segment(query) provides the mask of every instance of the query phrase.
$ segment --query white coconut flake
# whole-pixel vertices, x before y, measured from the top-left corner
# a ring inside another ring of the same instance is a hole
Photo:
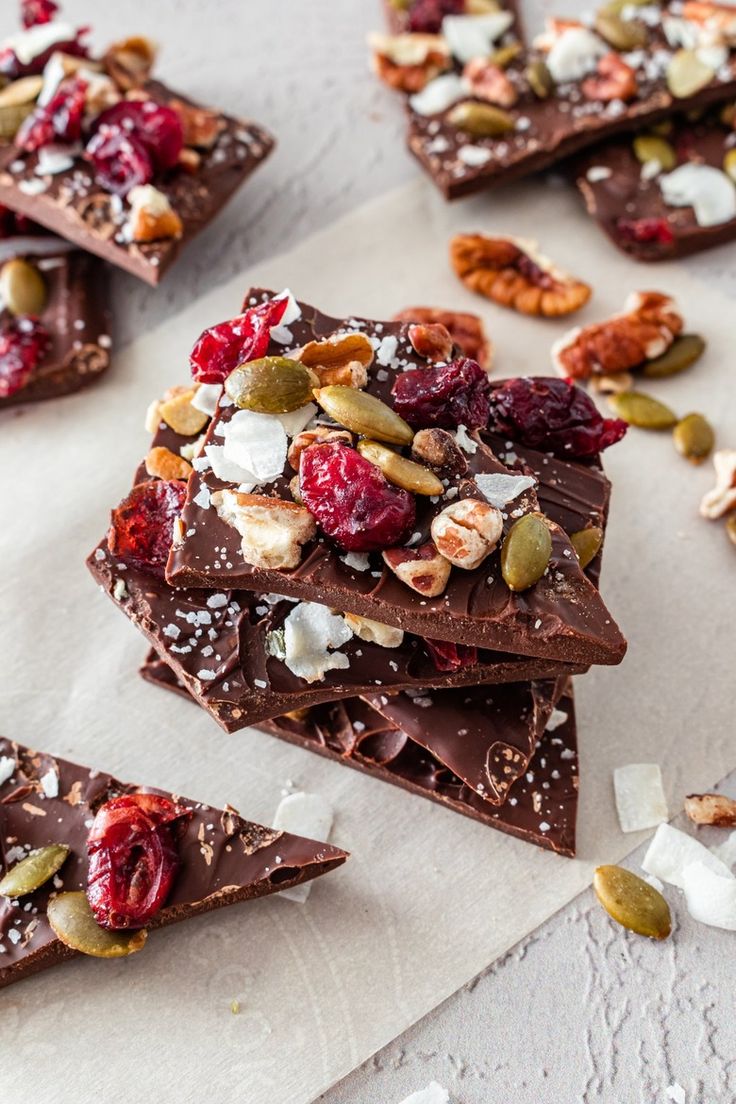
[[[16,765],[15,758],[4,756],[0,758],[0,785],[2,785],[10,779],[15,771]]]
[[[469,167],[479,167],[487,163],[492,157],[492,153],[490,149],[481,146],[473,145],[462,145],[457,150],[457,158]]]
[[[54,798],[58,797],[59,791],[59,776],[55,769],[51,768],[38,779],[45,797],[50,798]]]
[[[289,413],[277,415],[277,419],[281,423],[288,437],[293,437],[300,433],[317,413],[317,407],[314,403],[309,403],[303,407]]]
[[[272,825],[277,830],[287,832],[316,841],[327,842],[333,825],[333,809],[320,794],[301,792],[295,792],[284,797],[277,808]],[[305,903],[310,893],[312,882],[284,889],[279,896],[301,904]]]
[[[287,300],[287,307],[279,325],[283,325],[288,326],[299,320],[302,316],[301,308],[290,289],[286,288],[274,298],[278,301],[285,299]],[[276,327],[272,327],[272,331]]]
[[[47,185],[43,179],[36,178],[24,180],[19,181],[17,186],[19,190],[28,195],[38,195],[44,193],[47,189]]]
[[[718,857],[692,837],[668,824],[660,824],[643,859],[642,866],[643,870],[680,889],[684,889],[684,872],[687,866],[700,862],[721,877],[732,877],[731,871]]]
[[[348,552],[340,557],[343,563],[350,568],[361,572],[369,569],[370,563],[370,559],[367,553]]]
[[[685,866],[682,877],[686,903],[691,916],[696,920],[707,925],[731,931],[736,931],[736,879],[729,871],[726,877],[719,874],[702,862],[698,861]]]
[[[660,178],[660,188],[666,204],[676,207],[692,206],[696,220],[700,226],[705,227],[723,224],[736,217],[736,187],[727,174],[713,166],[688,162]]]
[[[455,440],[459,447],[464,451],[472,455],[476,453],[478,446],[478,442],[471,437],[466,426],[460,423],[455,433]]]
[[[326,672],[335,669],[345,669],[349,667],[349,658],[342,653],[333,650],[348,642],[354,635],[341,614],[333,614],[326,606],[309,602],[301,602],[292,609],[284,622],[284,662],[293,674],[309,683],[323,680]]]
[[[612,176],[612,170],[605,166],[591,166],[586,173],[586,178],[589,183],[596,183],[608,179]]]
[[[446,15],[442,22],[442,33],[453,56],[464,64],[480,57],[485,58],[490,53],[492,45],[508,30],[513,21],[513,15],[509,12],[500,11],[481,15]]]
[[[557,729],[567,722],[568,718],[568,714],[561,710],[555,708],[550,715],[544,730],[551,732]]]
[[[208,445],[205,449],[205,458],[207,466],[211,467],[213,473],[217,478],[226,482],[240,483],[250,483],[253,487],[255,483],[255,478],[251,472],[226,458],[224,446]],[[203,458],[197,458],[194,464],[195,470],[206,470],[202,463]]]
[[[211,501],[211,497],[209,489],[205,484],[202,484],[196,496],[193,497],[192,501],[199,508],[204,510],[209,509]]]
[[[14,53],[21,64],[26,65],[58,43],[65,42],[72,42],[75,38],[75,30],[70,24],[60,21],[53,21],[46,24],[39,24],[5,39],[0,46],[2,50],[10,50]]]
[[[661,771],[658,764],[628,764],[614,770],[614,782],[615,798],[620,825],[623,832],[634,832],[660,825],[667,820],[668,812],[662,781]]]
[[[242,409],[234,414],[224,428],[224,458],[237,465],[249,474],[243,478],[259,485],[273,481],[281,476],[286,463],[288,444],[286,432],[280,421],[274,416]]]
[[[54,175],[65,172],[73,167],[74,159],[67,148],[55,146],[45,146],[38,151],[38,161],[34,171],[37,176]]]
[[[724,842],[710,849],[713,854],[729,868],[733,868],[736,863],[736,831],[732,831]]]
[[[448,73],[437,77],[433,80],[428,82],[422,91],[410,97],[410,105],[417,114],[424,116],[429,116],[443,112],[467,95],[467,87],[461,77],[453,73]]]
[[[489,503],[499,509],[503,508],[526,491],[535,488],[538,482],[532,476],[522,475],[513,475],[502,473],[480,473],[475,476],[476,483],[481,492]]]
[[[211,417],[216,413],[219,401],[223,391],[223,385],[219,384],[201,384],[197,389],[192,399],[191,404],[194,408],[206,414]]]
[[[449,1093],[436,1082],[432,1081],[427,1087],[412,1094],[400,1103],[402,1104],[449,1104]]]
[[[577,81],[596,69],[598,60],[611,49],[594,33],[583,27],[573,27],[565,30],[554,42],[547,56],[547,65],[552,76],[557,83]]]

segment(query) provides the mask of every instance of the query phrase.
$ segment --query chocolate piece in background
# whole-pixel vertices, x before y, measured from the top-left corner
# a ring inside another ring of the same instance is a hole
[[[470,818],[541,847],[573,858],[575,854],[575,834],[578,793],[577,741],[572,682],[562,686],[562,694],[536,741],[528,770],[514,782],[510,795],[502,805],[494,805],[470,787],[425,748],[436,735],[437,717],[434,709],[421,710],[405,693],[391,697],[380,712],[365,699],[355,698],[324,704],[257,725],[262,730],[418,795],[428,798]],[[170,669],[152,649],[139,672],[150,683],[192,698]],[[509,729],[500,728],[499,739],[509,735]],[[518,715],[512,719],[518,733],[520,727]],[[457,714],[455,724],[462,725],[463,714]],[[482,692],[486,688],[478,687],[468,693]],[[401,726],[405,718],[407,722],[408,733]]]
[[[392,34],[400,34],[409,32],[409,12],[412,6],[424,5],[426,8],[425,0],[409,0],[405,3],[400,0],[384,0],[383,6],[387,24]],[[523,40],[524,34],[520,5],[516,0],[503,0],[498,9],[510,12],[515,17],[508,33],[509,37],[513,36]],[[434,4],[435,9],[442,14],[442,4]],[[465,11],[457,14],[481,14],[477,11],[470,12]],[[470,7],[467,3],[458,7]]]
[[[34,849],[60,842],[71,847],[71,854],[52,882],[17,901],[0,896],[0,988],[71,957],[76,953],[57,940],[46,919],[45,909],[51,892],[86,890],[88,863],[86,842],[92,817],[99,805],[115,795],[143,791],[174,798],[164,791],[122,783],[110,776],[0,738],[0,875]],[[326,843],[307,840],[244,820],[232,810],[220,810],[176,796],[175,800],[191,809],[193,814],[179,843],[180,867],[166,904],[147,927],[150,931],[229,904],[264,896],[318,877],[344,863],[347,853]]]
[[[23,258],[38,267],[46,284],[48,299],[40,319],[49,336],[48,350],[24,386],[9,396],[0,398],[0,409],[62,396],[76,391],[94,382],[109,367],[111,342],[111,318],[109,306],[109,284],[107,267],[98,259],[44,233],[0,238],[0,266],[15,257]],[[6,314],[0,305],[0,317]]]
[[[683,257],[736,239],[736,217],[712,226],[700,226],[692,206],[672,207],[665,200],[660,186],[661,174],[688,163],[702,164],[723,171],[725,157],[736,148],[736,133],[732,125],[722,120],[719,112],[711,112],[696,121],[681,117],[671,120],[671,128],[657,137],[669,144],[676,156],[677,163],[652,176],[635,154],[633,135],[593,149],[573,162],[571,173],[586,205],[587,211],[616,247],[634,259],[648,262]]]
[[[422,635],[502,651],[579,664],[616,664],[622,660],[627,645],[598,592],[581,571],[568,537],[556,527],[552,534],[553,550],[548,573],[534,586],[518,596],[509,590],[500,573],[500,547],[471,572],[454,567],[444,593],[436,598],[423,597],[408,588],[386,567],[378,553],[369,554],[369,570],[359,571],[346,562],[332,543],[321,537],[306,544],[300,565],[290,571],[255,568],[243,560],[239,533],[202,502],[213,492],[229,487],[209,470],[191,473],[182,517],[184,537],[168,556],[167,579],[174,585],[195,588],[235,588],[272,592],[314,601]],[[352,318],[347,322],[326,316],[313,307],[300,302],[300,317],[288,323],[288,349],[295,349],[348,327],[376,338],[378,363],[370,368],[366,391],[391,405],[391,387],[398,374],[409,366],[427,366],[408,340],[408,323],[378,322]],[[436,503],[418,496],[414,543],[420,545],[429,539],[430,521],[451,501],[448,497]],[[469,475],[507,472],[488,449],[481,446],[467,453]],[[207,432],[207,442],[216,445],[237,407],[220,406]],[[289,484],[294,473],[287,462],[282,476],[265,490],[292,503]],[[536,509],[533,492],[514,500],[512,509]],[[249,307],[271,297],[274,293],[256,288],[245,300]],[[269,354],[288,355],[285,346],[272,339]],[[506,527],[514,520],[507,516]]]

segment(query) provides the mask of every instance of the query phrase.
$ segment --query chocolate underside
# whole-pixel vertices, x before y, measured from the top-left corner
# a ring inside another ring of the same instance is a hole
[[[153,185],[166,194],[184,224],[180,239],[165,239],[144,243],[127,243],[118,239],[127,214],[127,204],[95,184],[91,168],[80,156],[72,168],[54,175],[36,176],[38,154],[20,151],[11,145],[0,151],[0,203],[24,214],[63,237],[153,285],[158,283],[166,270],[174,263],[185,244],[214,219],[236,190],[271,152],[275,140],[255,123],[220,114],[224,127],[212,149],[201,152],[201,163],[195,174],[179,169],[155,176]],[[144,89],[153,99],[161,103],[176,99],[189,104],[194,102],[156,81],[150,81]],[[46,190],[38,194],[28,194],[22,190],[21,183],[41,179],[47,184]]]
[[[212,507],[201,507],[202,496],[227,486],[208,470],[191,475],[182,519],[185,535],[181,544],[171,549],[166,577],[176,586],[250,589],[316,601],[421,635],[502,651],[578,664],[620,663],[627,645],[596,590],[581,571],[567,536],[558,528],[553,529],[553,551],[548,572],[539,583],[519,595],[511,592],[501,576],[499,548],[473,572],[454,568],[444,593],[436,598],[422,598],[399,581],[376,553],[370,554],[370,569],[362,572],[346,564],[329,541],[319,538],[306,545],[300,566],[290,571],[259,570],[244,562],[238,532],[219,517]],[[381,344],[365,390],[390,403],[391,384],[402,369],[426,365],[409,344],[407,323],[374,323],[352,318],[347,323],[324,315],[303,303],[301,318],[290,326],[292,349],[347,328],[380,336]],[[414,542],[418,545],[429,539],[430,521],[450,501],[444,498],[436,502],[418,498]],[[508,471],[484,445],[467,455],[469,475]],[[207,442],[216,443],[236,408],[220,407],[208,430]],[[292,501],[287,486],[294,473],[288,465],[283,477],[271,486],[276,496]],[[507,508],[516,516],[537,506],[532,491]],[[248,302],[255,303],[273,294],[263,291],[253,291]],[[285,355],[288,350],[272,341],[271,354]],[[381,354],[396,341],[393,358]],[[509,513],[506,528],[514,521]]]
[[[649,179],[642,175],[642,166],[635,154],[632,141],[628,138],[597,147],[575,161],[572,173],[590,214],[616,246],[635,260],[652,261],[683,257],[736,239],[736,218],[714,226],[699,226],[692,207],[671,207],[664,200],[657,177]],[[733,128],[723,124],[715,114],[696,121],[681,118],[673,121],[672,130],[665,137],[678,154],[678,165],[693,161],[722,170],[725,154],[735,146],[736,138]],[[670,242],[638,242],[627,236],[620,226],[620,220],[632,221],[642,219],[664,220],[674,239]],[[591,169],[609,171],[606,179],[588,178]]]
[[[53,882],[16,903],[0,896],[0,988],[76,954],[59,942],[49,925],[44,912],[51,892],[86,889],[87,869],[86,841],[92,818],[99,805],[113,796],[142,790],[173,797],[164,791],[121,783],[112,777],[21,746],[0,737],[0,756],[16,759],[16,771],[0,788],[0,872],[4,872],[29,851],[53,843],[66,843],[73,851]],[[167,903],[148,928],[158,928],[231,903],[262,896],[314,878],[344,863],[347,853],[328,844],[311,841],[249,822],[227,812],[177,797],[193,814],[179,845],[181,865]],[[46,796],[40,781],[51,772],[58,777],[58,797]]]
[[[67,249],[64,242],[46,237],[3,239],[3,260],[15,256],[27,259],[43,273],[48,295],[46,306],[40,317],[50,339],[49,349],[23,388],[6,398],[0,398],[0,409],[25,403],[58,397],[78,390],[90,384],[107,369],[110,359],[110,340],[111,320],[109,308],[107,267],[97,259],[81,251]]]

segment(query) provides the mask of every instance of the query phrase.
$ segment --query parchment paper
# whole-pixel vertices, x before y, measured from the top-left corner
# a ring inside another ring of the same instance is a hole
[[[387,316],[402,306],[426,303],[481,311],[496,342],[496,374],[547,371],[549,346],[566,325],[524,319],[470,296],[448,270],[447,243],[451,230],[496,230],[537,237],[554,259],[594,284],[595,297],[580,319],[604,318],[635,288],[660,287],[678,296],[690,327],[708,336],[708,355],[693,372],[649,388],[682,412],[701,408],[713,418],[722,444],[736,444],[733,303],[691,278],[680,266],[640,267],[612,252],[567,190],[533,184],[447,208],[423,181],[372,203],[296,248],[221,287],[119,356],[109,378],[82,396],[32,408],[0,422],[2,545],[0,652],[1,726],[6,735],[138,780],[220,805],[229,800],[251,818],[268,822],[288,784],[327,795],[337,811],[333,840],[354,853],[347,867],[316,884],[306,906],[277,899],[231,908],[155,935],[140,956],[121,962],[76,961],[0,993],[0,1096],[15,1103],[96,1099],[136,1104],[142,1099],[305,1104],[489,964],[587,885],[595,862],[618,860],[645,836],[620,834],[613,804],[611,769],[631,761],[661,762],[673,816],[686,792],[711,785],[736,765],[733,725],[734,550],[721,530],[697,518],[697,503],[713,476],[679,459],[668,436],[633,431],[607,462],[615,487],[602,590],[632,644],[625,663],[577,680],[582,776],[579,861],[554,857],[424,801],[252,731],[226,737],[196,708],[143,683],[134,673],[146,650],[141,636],[95,589],[82,564],[148,445],[142,417],[149,399],[187,376],[187,352],[202,328],[235,313],[249,282],[290,288],[329,312]]]

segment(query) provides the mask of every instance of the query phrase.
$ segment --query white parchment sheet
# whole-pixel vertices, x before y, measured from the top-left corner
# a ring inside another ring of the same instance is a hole
[[[649,388],[682,413],[700,408],[713,418],[722,445],[736,445],[735,304],[690,277],[681,265],[638,266],[616,254],[583,214],[572,191],[534,183],[448,207],[421,181],[362,208],[315,237],[217,289],[118,356],[107,380],[81,395],[0,419],[0,726],[5,735],[107,770],[220,805],[228,800],[250,817],[268,823],[287,783],[328,796],[337,813],[333,841],[353,852],[349,865],[316,884],[305,907],[277,898],[233,908],[155,934],[139,957],[115,963],[78,960],[0,992],[0,1098],[18,1104],[41,1100],[64,1104],[90,1098],[135,1104],[144,1099],[250,1104],[305,1104],[471,978],[588,885],[594,863],[619,859],[644,837],[620,834],[613,804],[611,771],[632,760],[661,762],[673,816],[686,792],[712,785],[736,765],[733,719],[735,594],[734,551],[724,533],[696,516],[700,495],[713,483],[710,466],[695,470],[677,455],[668,436],[632,431],[606,462],[615,487],[602,590],[631,644],[622,667],[598,669],[577,682],[582,769],[579,861],[554,857],[403,792],[253,731],[226,736],[195,706],[143,683],[135,673],[147,647],[137,632],[94,587],[83,559],[105,530],[109,508],[127,492],[133,470],[148,446],[142,420],[147,402],[169,385],[187,380],[187,353],[202,328],[235,314],[250,282],[292,291],[330,313],[389,317],[397,308],[426,303],[482,312],[496,344],[496,375],[548,371],[550,345],[567,324],[529,320],[494,307],[466,292],[448,268],[449,233],[463,229],[541,237],[545,252],[595,287],[594,298],[579,319],[592,321],[620,308],[628,291],[655,286],[678,296],[689,327],[708,336],[709,353],[692,372]]]

